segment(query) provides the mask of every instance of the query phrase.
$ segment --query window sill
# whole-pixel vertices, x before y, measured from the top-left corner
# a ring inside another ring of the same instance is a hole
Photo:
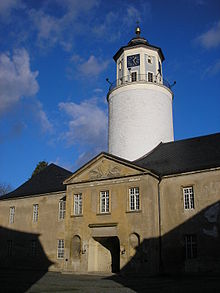
[[[111,213],[109,212],[105,212],[107,213],[99,213],[95,214],[98,216],[105,215],[111,215]]]
[[[83,214],[78,214],[80,215],[71,215],[71,217],[83,217]]]
[[[130,210],[126,211],[126,213],[141,213],[143,211],[141,210]]]

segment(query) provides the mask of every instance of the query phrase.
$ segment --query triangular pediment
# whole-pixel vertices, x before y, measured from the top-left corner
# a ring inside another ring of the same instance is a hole
[[[121,159],[105,153],[101,153],[100,155],[96,157],[79,169],[69,178],[65,180],[64,184],[78,183],[83,182],[95,181],[99,180],[117,178],[128,176],[136,175],[145,173],[148,171],[140,167],[134,165],[128,161]]]

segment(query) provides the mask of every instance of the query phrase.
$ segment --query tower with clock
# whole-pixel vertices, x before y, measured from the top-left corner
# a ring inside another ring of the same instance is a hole
[[[166,142],[173,141],[173,129],[172,106],[173,94],[169,84],[163,79],[162,64],[164,57],[161,48],[152,45],[144,38],[140,36],[140,27],[136,26],[136,36],[125,46],[121,47],[113,57],[116,63],[116,81],[110,87],[107,97],[109,109],[108,143],[109,153],[133,161],[147,154],[161,142]]]

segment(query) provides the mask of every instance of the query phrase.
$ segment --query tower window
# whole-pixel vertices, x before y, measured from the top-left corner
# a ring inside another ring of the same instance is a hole
[[[184,205],[184,209],[187,210],[194,209],[195,207],[194,198],[194,194],[193,187],[191,186],[189,187],[187,187],[183,188]]]
[[[132,72],[131,75],[131,81],[133,82],[137,81],[137,72]]]
[[[148,82],[153,82],[153,73],[152,72],[148,72]]]
[[[147,62],[150,64],[152,64],[152,56],[148,56],[147,58]]]

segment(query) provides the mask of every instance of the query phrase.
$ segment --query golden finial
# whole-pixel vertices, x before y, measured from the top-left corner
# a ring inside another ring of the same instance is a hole
[[[139,36],[141,32],[140,26],[139,25],[139,21],[135,22],[137,23],[137,26],[135,32],[137,36]]]

